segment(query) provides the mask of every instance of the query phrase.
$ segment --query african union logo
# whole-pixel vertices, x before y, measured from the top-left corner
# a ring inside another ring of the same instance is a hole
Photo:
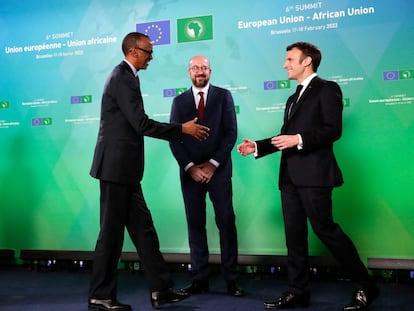
[[[177,21],[177,39],[178,43],[197,41],[206,40],[213,40],[213,22],[212,15],[208,16],[203,16],[187,18],[179,19]]]
[[[155,45],[163,45],[170,44],[170,22],[169,20],[165,20],[163,21],[159,21],[144,23],[136,24],[136,31],[142,33],[146,34],[151,40],[154,46]]]
[[[345,98],[345,96],[342,100],[343,106],[345,107],[349,107],[350,105],[350,98]]]
[[[6,109],[10,108],[10,102],[7,100],[3,100],[5,101],[0,101],[0,109]]]
[[[400,71],[399,72],[399,78],[402,79],[413,79],[414,77],[414,70],[402,70]]]

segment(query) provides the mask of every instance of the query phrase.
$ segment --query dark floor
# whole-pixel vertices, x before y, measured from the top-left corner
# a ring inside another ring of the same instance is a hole
[[[40,270],[8,268],[0,268],[0,311],[38,311],[42,310],[53,311],[74,311],[87,310],[87,294],[90,270],[79,270],[75,271],[63,270]],[[229,311],[234,310],[243,311],[264,310],[262,301],[276,298],[285,290],[286,278],[269,274],[261,274],[245,273],[241,274],[240,282],[248,294],[244,298],[231,297],[225,294],[225,284],[220,275],[215,273],[210,280],[211,292],[207,294],[193,296],[184,301],[174,304],[162,306],[160,310],[185,311],[197,311],[206,310],[219,311],[224,310]],[[311,284],[312,291],[311,306],[305,310],[311,311],[322,310],[330,311],[339,310],[351,299],[353,287],[349,282],[324,278],[319,279],[315,278]],[[414,284],[410,282],[399,282],[394,280],[389,282],[381,281],[379,283],[381,294],[369,310],[393,310],[397,311],[414,310]],[[119,287],[119,301],[132,305],[134,311],[145,310],[152,310],[147,289],[141,273],[121,270],[120,274]],[[190,279],[187,271],[175,271],[173,275],[176,289],[187,285]]]

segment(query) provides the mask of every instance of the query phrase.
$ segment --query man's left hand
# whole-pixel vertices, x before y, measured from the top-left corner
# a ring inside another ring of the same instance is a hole
[[[279,149],[280,150],[282,150],[295,147],[299,144],[299,139],[298,135],[280,135],[272,138],[271,141],[272,145]]]

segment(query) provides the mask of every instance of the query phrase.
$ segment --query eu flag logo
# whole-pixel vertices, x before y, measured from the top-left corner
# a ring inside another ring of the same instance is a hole
[[[165,20],[163,21],[159,21],[144,23],[136,24],[136,31],[147,35],[151,40],[154,45],[165,45],[170,44],[170,20]]]
[[[277,89],[277,81],[264,81],[264,90],[273,90]]]
[[[392,80],[398,80],[399,78],[399,72],[396,70],[392,70],[388,71],[384,71],[383,74],[383,80],[387,81]]]
[[[41,126],[42,124],[42,118],[32,118],[32,126]]]
[[[71,104],[80,104],[82,101],[81,96],[71,96]]]
[[[174,88],[172,89],[164,89],[163,92],[163,97],[174,97],[175,95],[175,90]]]

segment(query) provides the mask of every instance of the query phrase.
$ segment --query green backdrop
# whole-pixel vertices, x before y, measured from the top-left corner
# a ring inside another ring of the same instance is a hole
[[[414,2],[407,0],[381,1],[367,0],[345,1],[327,0],[315,2],[305,1],[213,1],[197,2],[184,0],[132,1],[86,0],[88,1],[43,1],[1,1],[0,6],[1,69],[0,82],[0,248],[25,249],[92,250],[98,233],[99,197],[98,182],[88,175],[99,124],[101,92],[108,73],[122,60],[121,41],[126,33],[137,30],[147,32],[154,41],[154,59],[141,75],[141,84],[147,114],[154,119],[168,122],[172,97],[191,85],[186,73],[188,59],[201,53],[211,59],[212,83],[230,89],[236,102],[239,131],[238,142],[244,137],[258,139],[277,134],[281,126],[285,102],[297,84],[288,82],[283,66],[286,45],[298,41],[310,41],[322,49],[323,59],[318,73],[321,77],[337,81],[344,92],[343,138],[334,146],[346,183],[334,191],[334,216],[356,243],[362,257],[414,258],[414,228],[413,203],[414,173],[412,140],[414,136],[414,40]],[[263,159],[243,158],[234,149],[234,204],[237,220],[240,254],[285,254],[284,234],[277,180],[280,155],[276,154]],[[177,165],[171,154],[167,142],[146,138],[146,166],[143,183],[144,194],[153,215],[163,251],[188,253],[187,233]],[[218,236],[211,205],[208,205],[208,229],[211,253],[219,252]],[[328,254],[320,242],[310,234],[310,251],[312,255]],[[124,250],[133,251],[132,243],[127,238]]]

